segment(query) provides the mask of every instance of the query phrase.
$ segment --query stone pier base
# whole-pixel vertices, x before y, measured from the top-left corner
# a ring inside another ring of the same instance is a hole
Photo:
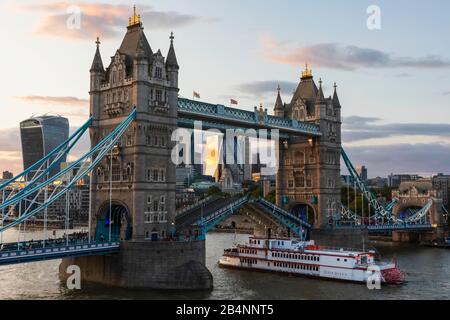
[[[311,240],[314,240],[318,245],[325,246],[333,247],[350,248],[362,248],[368,245],[368,234],[367,230],[359,229],[313,229],[311,232]]]
[[[122,242],[119,253],[110,255],[87,257],[64,259],[59,268],[60,279],[64,281],[69,277],[66,272],[69,265],[78,265],[81,270],[81,281],[125,288],[138,288],[172,290],[208,290],[213,288],[213,277],[205,265],[205,241],[199,241],[186,243],[156,242]]]
[[[440,227],[433,229],[433,231],[423,232],[396,231],[392,233],[392,239],[394,242],[417,243],[424,243],[433,241],[439,239],[443,239],[445,234],[444,228]]]

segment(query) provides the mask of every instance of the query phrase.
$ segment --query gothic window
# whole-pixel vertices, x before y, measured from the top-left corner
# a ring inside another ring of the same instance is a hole
[[[122,93],[123,95],[122,91],[119,91],[118,96],[118,101],[121,102],[122,102]]]
[[[156,100],[157,102],[161,102],[162,100],[162,91],[160,90],[156,90]]]
[[[309,157],[309,160],[310,164],[314,164],[315,162],[315,158],[313,153],[312,151]]]
[[[116,181],[116,182],[121,180],[121,169],[120,162],[117,160],[113,160],[112,165],[112,181]]]
[[[113,84],[116,84],[117,82],[117,72],[115,71],[113,71],[113,79],[112,80]]]
[[[115,103],[116,101],[116,93],[113,93],[112,96],[112,103]]]
[[[296,174],[295,177],[295,183],[296,187],[303,188],[305,187],[305,178],[304,176],[300,174]]]
[[[155,77],[158,79],[162,79],[162,68],[160,67],[156,67],[155,72]]]
[[[152,195],[148,195],[147,198],[147,204],[152,204]],[[150,211],[149,209],[148,211]]]
[[[126,146],[132,146],[132,137],[131,135],[127,135],[126,138]]]
[[[165,182],[166,179],[165,174],[165,169],[161,169],[160,172],[160,180],[161,182]]]
[[[158,212],[159,205],[158,200],[154,200],[153,205],[153,210],[154,212]]]
[[[124,78],[124,72],[125,71],[121,70],[119,72],[119,81],[122,82]]]
[[[304,113],[304,109],[301,109],[300,111],[300,115],[299,120],[303,120],[305,117]]]
[[[152,181],[152,171],[151,169],[147,169],[147,181]]]
[[[312,188],[312,180],[310,176],[308,176],[306,182],[307,189],[308,188]]]
[[[293,119],[299,119],[299,112],[296,108],[293,113]]]
[[[294,181],[293,180],[289,180],[288,183],[288,187],[290,188],[294,188]]]
[[[159,170],[157,169],[153,169],[153,174],[152,179],[153,177],[153,182],[158,182],[159,174]]]
[[[165,138],[164,136],[161,136],[161,141],[160,139],[161,143],[161,147],[166,147],[166,143]]]
[[[294,160],[294,164],[299,165],[304,165],[305,163],[305,154],[303,152],[299,151],[298,150],[295,154]]]
[[[151,144],[152,138],[151,140],[152,137],[151,136],[147,136],[147,140],[146,138],[147,142],[146,140],[147,144],[148,145],[150,146]]]
[[[154,136],[153,141],[153,146],[157,147],[158,145],[158,136]]]

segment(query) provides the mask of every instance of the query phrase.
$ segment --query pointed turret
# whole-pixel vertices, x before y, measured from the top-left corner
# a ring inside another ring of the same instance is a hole
[[[316,104],[320,104],[324,102],[325,100],[325,99],[322,87],[322,83],[323,83],[321,78],[320,77],[319,84],[319,89],[317,93],[316,100]]]
[[[337,85],[338,84],[334,83],[334,93],[333,98],[332,102],[333,100],[333,104],[336,108],[337,107],[341,108],[340,102],[338,97],[337,90]]]
[[[90,71],[91,73],[96,72],[104,72],[104,69],[102,60],[99,47],[100,46],[100,42],[98,37],[97,36],[96,45],[96,51],[92,65]]]
[[[173,43],[174,39],[174,35],[172,31],[170,38],[170,46],[166,61],[166,67],[179,68]]]
[[[278,117],[284,117],[284,107],[281,96],[280,92],[281,90],[279,85],[277,89],[278,91],[276,102],[274,108],[274,115]]]

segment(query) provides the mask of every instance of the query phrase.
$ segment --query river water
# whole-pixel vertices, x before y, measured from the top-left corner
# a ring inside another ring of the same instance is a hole
[[[234,242],[243,243],[248,239],[248,235],[212,233],[207,235],[207,265],[214,278],[214,289],[209,292],[168,292],[141,290],[124,290],[82,283],[82,290],[70,291],[65,288],[65,283],[59,282],[58,273],[59,260],[0,267],[0,299],[220,299],[260,299],[265,300],[288,299],[302,300],[307,299],[388,299],[392,300],[405,299],[425,299],[429,300],[450,299],[450,250],[421,247],[414,245],[374,242],[370,245],[376,247],[384,259],[389,260],[393,257],[397,257],[400,267],[407,275],[407,283],[401,286],[383,286],[381,290],[369,291],[365,285],[292,277],[274,274],[248,272],[217,268],[217,262],[224,248],[232,247]],[[18,241],[17,231],[12,230],[5,237],[4,241]],[[43,235],[27,231],[23,238],[38,239]],[[57,236],[63,233],[58,231]]]

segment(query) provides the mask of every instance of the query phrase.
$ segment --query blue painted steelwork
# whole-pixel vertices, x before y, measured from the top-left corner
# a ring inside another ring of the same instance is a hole
[[[303,221],[297,218],[299,222],[300,221],[301,221],[300,225],[294,223],[288,219],[282,214],[279,211],[267,206],[260,201],[261,199],[258,200],[257,203],[262,209],[277,219],[279,222],[285,226],[299,238],[303,239],[306,235],[302,226],[305,226],[305,228],[307,224]]]
[[[206,217],[204,217],[193,225],[201,228],[202,232],[200,239],[204,240],[207,232],[214,228],[218,224],[225,220],[231,215],[238,209],[249,201],[249,197],[243,197],[229,205],[225,207],[220,209]]]
[[[208,121],[201,120],[202,130],[217,129],[223,132],[227,130],[243,130],[244,132],[249,129],[235,124],[219,123]],[[189,129],[193,129],[195,121],[201,121],[199,120],[190,119],[186,118],[178,117],[177,120],[178,127],[186,128]],[[287,133],[281,132],[279,134],[279,138],[285,139],[289,139],[291,135]],[[267,134],[267,138],[270,138],[270,130]],[[258,132],[255,133],[258,134]]]
[[[178,108],[179,122],[182,127],[188,124],[193,125],[192,120],[200,120],[215,123],[219,123],[223,125],[225,130],[228,124],[232,128],[241,127],[259,129],[278,129],[282,133],[297,135],[303,135],[318,137],[322,135],[319,126],[294,120],[270,116],[265,113],[255,109],[254,112],[217,105],[207,103],[183,98],[178,98]]]
[[[393,215],[391,211],[387,209],[379,203],[376,197],[369,188],[362,180],[345,152],[342,148],[341,151],[341,155],[348,170],[350,174],[356,183],[358,187],[364,196],[367,200],[370,206],[374,209],[375,213],[373,218],[380,220],[386,220],[392,223],[403,222]]]
[[[28,213],[24,214],[13,222],[1,228],[0,227],[0,232],[3,232],[27,220],[41,211],[46,208],[63,195],[82,177],[93,170],[100,162],[105,155],[112,149],[123,134],[128,128],[131,123],[136,117],[136,110],[133,110],[128,117],[109,134],[98,144],[78,160],[51,178],[24,193],[18,200],[16,199],[16,203],[35,192],[36,192],[52,183],[72,170],[78,167],[80,163],[87,159],[93,157],[95,153],[95,160],[92,160],[88,167],[81,169],[74,178],[55,195],[49,198],[45,203],[41,204],[35,209]],[[3,207],[9,206],[15,202],[9,201],[9,200],[0,205],[0,210]],[[3,222],[5,222],[7,217],[3,217]]]
[[[11,250],[7,251],[3,250],[0,251],[0,266],[7,265],[25,263],[48,260],[59,259],[70,257],[78,257],[96,255],[110,254],[119,252],[120,242],[80,242],[67,245],[64,240],[63,243],[38,247],[34,247],[31,249]],[[23,248],[27,246],[26,242],[21,243],[15,243],[11,245],[16,248],[21,247]],[[7,247],[7,244],[2,245]]]
[[[367,226],[369,233],[382,233],[396,231],[429,231],[433,230],[433,226],[430,224],[394,224],[390,225],[384,224],[386,225],[375,225]]]
[[[13,183],[18,181],[22,178],[27,177],[28,174],[36,170],[41,166],[51,159],[56,156],[56,157],[46,169],[40,174],[32,179],[27,186],[22,189],[21,191],[29,189],[30,185],[44,177],[58,164],[58,160],[60,160],[63,156],[68,154],[73,147],[74,147],[81,137],[89,127],[92,123],[93,119],[91,116],[85,124],[79,128],[65,141],[46,156],[34,164],[29,168],[24,171],[13,178],[0,185],[0,191],[9,186]],[[60,152],[64,152],[60,154]]]
[[[270,209],[274,214],[276,213],[287,219],[291,220],[297,224],[309,229],[312,227],[310,224],[279,207],[268,201],[262,198],[260,198],[256,201],[260,204]]]
[[[311,225],[305,222],[299,218],[276,206],[264,199],[260,198],[259,200],[253,201],[269,214],[275,217],[280,222],[293,232],[296,236],[300,237],[304,236],[303,228],[310,229]],[[193,225],[202,228],[202,234],[201,238],[204,239],[207,232],[226,219],[242,206],[250,201],[248,197],[244,197],[229,205],[200,220]]]
[[[392,212],[392,211],[395,206],[399,201],[399,199],[395,198],[394,197],[390,203],[386,205],[385,209],[391,212]]]

